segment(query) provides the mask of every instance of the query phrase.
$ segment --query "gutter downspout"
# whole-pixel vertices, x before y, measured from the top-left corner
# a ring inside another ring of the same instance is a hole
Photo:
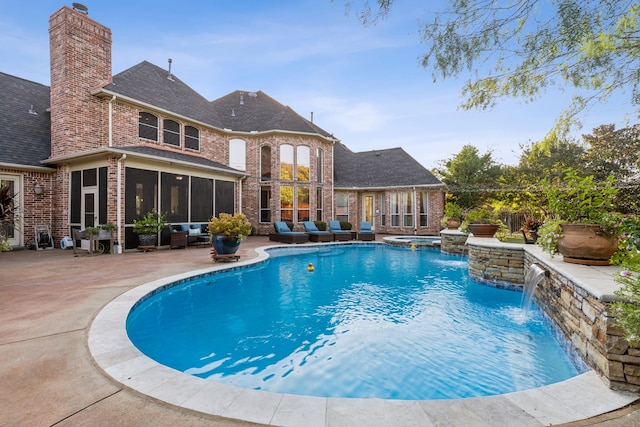
[[[414,235],[417,235],[418,219],[417,195],[415,185],[413,188],[413,217],[414,225],[413,223],[414,229]]]
[[[117,161],[117,218],[116,222],[117,228],[117,241],[121,248],[123,248],[122,231],[123,231],[122,220],[122,191],[121,187],[122,183],[122,161],[126,160],[127,154],[123,154]],[[121,251],[118,253],[122,253],[122,249]]]
[[[335,170],[334,166],[335,162],[335,144],[333,144],[332,147],[332,154],[331,158],[332,162],[331,164],[332,172],[331,193],[331,219],[335,219],[335,196],[334,192],[335,174]]]
[[[115,101],[116,97],[114,94],[108,104],[109,109],[108,114],[108,147],[112,148],[113,144],[113,101]]]
[[[239,197],[239,207],[238,211],[239,213],[243,213],[242,194],[242,183],[246,178],[246,176],[245,176],[238,178],[239,190],[238,189]]]

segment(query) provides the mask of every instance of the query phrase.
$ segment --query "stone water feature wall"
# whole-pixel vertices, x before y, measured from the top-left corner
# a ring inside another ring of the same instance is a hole
[[[553,261],[546,254],[542,254],[535,246],[504,244],[494,239],[480,239],[471,237],[467,242],[469,249],[469,272],[473,278],[499,286],[500,280],[505,284],[500,287],[508,287],[512,284],[523,284],[525,273],[534,262],[550,274],[537,287],[535,293],[536,301],[571,343],[588,366],[599,374],[602,379],[610,388],[640,393],[640,346],[631,346],[623,337],[622,331],[614,325],[614,321],[609,312],[609,302],[613,299],[612,291],[614,279],[605,275],[589,284],[595,289],[590,290],[571,275],[557,256]],[[571,265],[573,269],[590,267]]]
[[[504,244],[495,239],[479,238],[470,237],[468,241],[468,257],[469,273],[474,278],[497,287],[506,288],[514,287],[521,288],[525,278],[523,250],[522,245]]]
[[[450,230],[446,229],[440,231],[441,243],[441,251],[450,254],[467,255],[468,251],[468,247],[466,243],[468,235],[467,234],[457,230]]]
[[[549,277],[543,280],[537,287],[535,293],[537,303],[547,314],[573,345],[588,366],[597,372],[610,388],[636,392],[640,392],[640,346],[630,346],[623,336],[623,331],[614,325],[613,319],[610,315],[608,302],[612,299],[605,295],[600,298],[586,290],[570,277],[557,271],[544,261],[527,253],[525,257],[526,269],[534,263],[549,272]]]

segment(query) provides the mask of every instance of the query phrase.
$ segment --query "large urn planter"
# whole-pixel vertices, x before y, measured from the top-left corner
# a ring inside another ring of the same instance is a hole
[[[479,237],[484,238],[489,237],[493,237],[499,228],[499,224],[483,224],[475,223],[477,224],[469,223],[468,226],[470,232],[472,233],[474,237]]]
[[[234,254],[236,253],[240,245],[241,241],[234,237],[226,237],[220,235],[212,237],[212,244],[216,252],[221,255]]]
[[[616,252],[618,245],[617,239],[607,237],[602,234],[600,225],[596,224],[568,223],[561,224],[562,231],[562,235],[557,244],[558,252],[562,255],[565,262],[586,265],[609,265],[611,256]]]
[[[142,247],[149,247],[156,246],[157,240],[157,234],[139,234],[138,236],[139,246]]]

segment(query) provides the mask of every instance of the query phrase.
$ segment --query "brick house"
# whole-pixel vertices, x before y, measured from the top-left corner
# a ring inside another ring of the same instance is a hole
[[[440,228],[445,186],[400,148],[354,154],[334,136],[262,92],[236,91],[211,102],[200,95],[168,70],[144,61],[114,76],[111,69],[111,31],[82,12],[64,6],[50,17],[51,88],[0,72],[0,183],[12,186],[23,218],[8,232],[13,245],[25,245],[34,239],[34,225],[50,225],[56,244],[73,229],[111,222],[118,226],[117,238],[126,248],[135,248],[137,240],[132,231],[133,220],[154,208],[166,214],[170,223],[206,222],[219,212],[244,212],[260,235],[271,232],[274,220],[291,220],[301,230],[301,221],[343,219],[357,226],[361,220],[371,220],[377,232],[400,234],[436,234]],[[168,233],[162,233],[160,244],[168,244]]]

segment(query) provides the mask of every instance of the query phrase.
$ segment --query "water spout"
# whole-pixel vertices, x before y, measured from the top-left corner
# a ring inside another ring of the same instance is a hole
[[[548,276],[547,272],[536,264],[531,264],[524,280],[522,300],[523,320],[526,321],[528,317],[534,296],[536,287],[544,278]]]

